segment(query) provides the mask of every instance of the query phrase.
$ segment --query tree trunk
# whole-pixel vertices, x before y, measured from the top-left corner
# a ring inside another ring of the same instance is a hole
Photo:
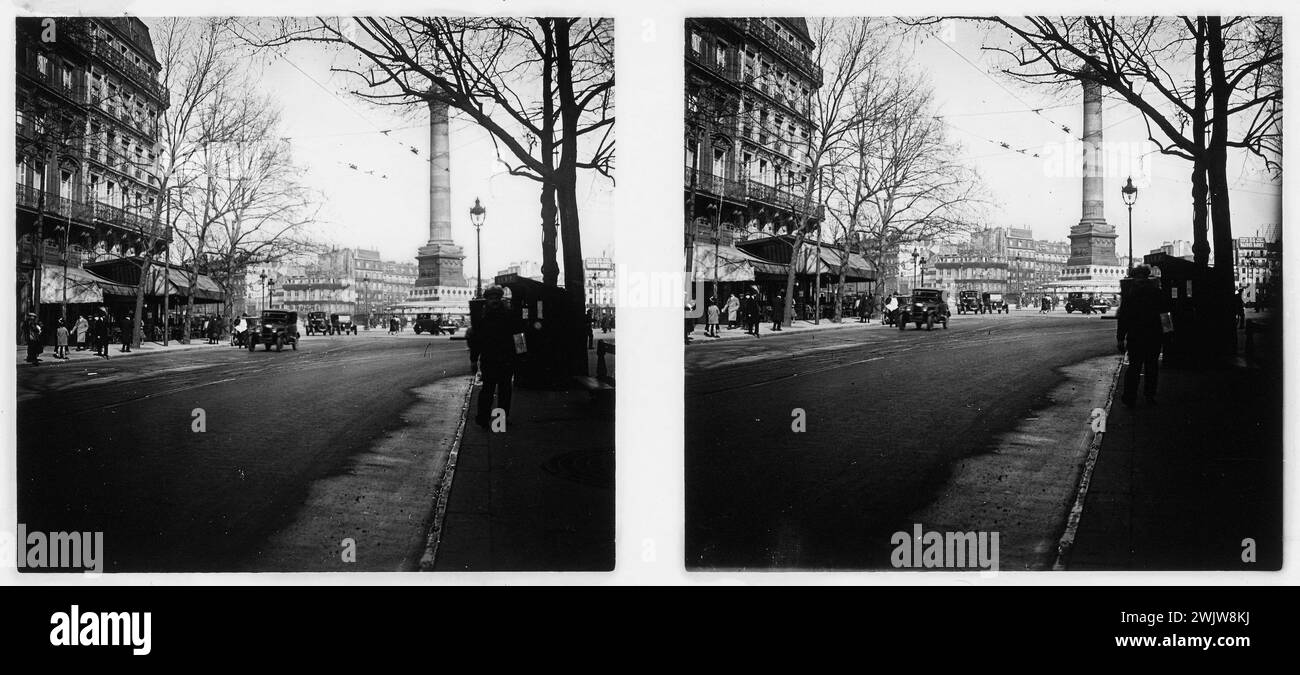
[[[1207,152],[1207,168],[1211,218],[1213,229],[1213,251],[1214,267],[1209,278],[1212,306],[1209,323],[1212,354],[1217,357],[1235,352],[1235,332],[1229,301],[1233,291],[1233,259],[1230,202],[1227,173],[1228,113],[1231,95],[1224,69],[1224,46],[1220,16],[1207,17],[1207,40],[1213,109],[1211,132]]]
[[[1195,148],[1192,174],[1193,220],[1193,259],[1198,269],[1203,275],[1207,274],[1210,251],[1208,236],[1208,191],[1205,161],[1206,157],[1205,142],[1205,123],[1208,103],[1205,78],[1205,17],[1197,17],[1197,29],[1194,86],[1195,98],[1192,117],[1192,140]]]
[[[135,347],[139,347],[142,343],[144,299],[151,270],[153,255],[153,239],[147,239],[146,251],[142,265],[136,292],[134,315],[129,319],[129,326],[132,333],[131,344]]]
[[[579,114],[573,88],[573,69],[569,39],[570,19],[555,19],[556,33],[557,79],[561,124],[561,148],[559,165],[556,170],[556,187],[565,275],[565,286],[570,302],[570,324],[562,341],[562,353],[569,355],[569,373],[586,376],[589,372],[585,330],[580,321],[585,311],[585,279],[576,191],[577,137],[579,126]]]
[[[540,209],[542,233],[542,267],[543,283],[548,286],[557,286],[559,273],[556,248],[557,223],[556,190],[553,180],[554,172],[554,95],[555,91],[552,68],[555,61],[555,40],[553,26],[548,19],[538,19],[544,35],[545,45],[544,49],[545,55],[541,70],[543,90],[542,94],[543,114],[541,139],[539,139],[541,159],[545,167],[540,198]]]

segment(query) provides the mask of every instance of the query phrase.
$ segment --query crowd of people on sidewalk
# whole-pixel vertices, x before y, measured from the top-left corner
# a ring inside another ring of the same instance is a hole
[[[79,315],[70,329],[63,317],[58,317],[54,331],[55,340],[53,359],[67,360],[70,348],[80,351],[93,350],[96,356],[109,357],[108,348],[114,336],[111,319],[105,315],[93,314],[89,316]],[[23,336],[27,350],[26,362],[33,365],[41,363],[48,331],[35,313],[29,313],[23,324]],[[140,324],[129,314],[119,321],[117,333],[121,341],[120,352],[131,352],[135,333],[140,330]]]

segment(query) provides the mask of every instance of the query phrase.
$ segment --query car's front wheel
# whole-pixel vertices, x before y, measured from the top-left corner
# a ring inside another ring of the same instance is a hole
[[[932,331],[934,322],[934,318],[933,315],[927,315],[926,324],[926,331]]]

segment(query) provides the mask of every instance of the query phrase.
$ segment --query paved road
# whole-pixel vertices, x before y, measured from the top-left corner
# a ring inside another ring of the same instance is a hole
[[[29,531],[104,531],[107,571],[220,571],[246,568],[268,536],[294,519],[313,483],[345,470],[348,460],[404,424],[401,415],[416,399],[411,390],[450,375],[464,375],[468,364],[463,342],[439,338],[408,339],[366,334],[355,336],[304,338],[298,351],[252,353],[224,346],[163,354],[18,369],[18,515]],[[196,407],[206,412],[206,433],[192,429]]]
[[[1048,402],[1045,395],[1064,380],[1057,368],[1114,352],[1114,322],[1090,316],[1025,314],[953,317],[950,329],[900,331],[877,325],[691,346],[686,351],[686,541],[688,566],[727,568],[888,568],[889,533],[910,529],[908,515],[943,497],[955,461],[986,451],[995,435],[1011,428]],[[794,433],[795,407],[806,415],[806,432]]]

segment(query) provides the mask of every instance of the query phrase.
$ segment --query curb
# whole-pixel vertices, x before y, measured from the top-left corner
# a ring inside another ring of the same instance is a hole
[[[170,347],[164,348],[160,346],[156,349],[134,349],[130,352],[116,351],[106,360],[111,361],[118,358],[128,358],[140,356],[152,356],[159,354],[174,352],[192,351],[208,347],[230,346],[219,342],[216,346],[206,344],[196,345],[192,344],[179,347]],[[54,359],[49,352],[42,352],[41,366],[48,366],[73,363],[86,362],[103,363],[107,361],[100,357],[96,357],[69,359]],[[28,365],[25,360],[25,354],[20,353],[17,364],[20,368]]]
[[[476,378],[471,377],[464,395],[460,412],[459,420],[447,461],[436,489],[436,495],[429,533],[426,538],[425,549],[418,563],[418,570],[422,572],[433,571],[441,538],[458,456],[466,426],[466,422]]]
[[[1089,449],[1080,478],[1075,500],[1070,512],[1065,530],[1058,541],[1057,554],[1051,569],[1055,571],[1067,571],[1067,560],[1074,544],[1091,480],[1105,434],[1104,423],[1102,430],[1093,432],[1090,427],[1088,432],[1092,437],[1089,443]],[[1115,393],[1126,358],[1122,354],[1118,359],[1111,381],[1104,408],[1107,418],[1112,408]]]

